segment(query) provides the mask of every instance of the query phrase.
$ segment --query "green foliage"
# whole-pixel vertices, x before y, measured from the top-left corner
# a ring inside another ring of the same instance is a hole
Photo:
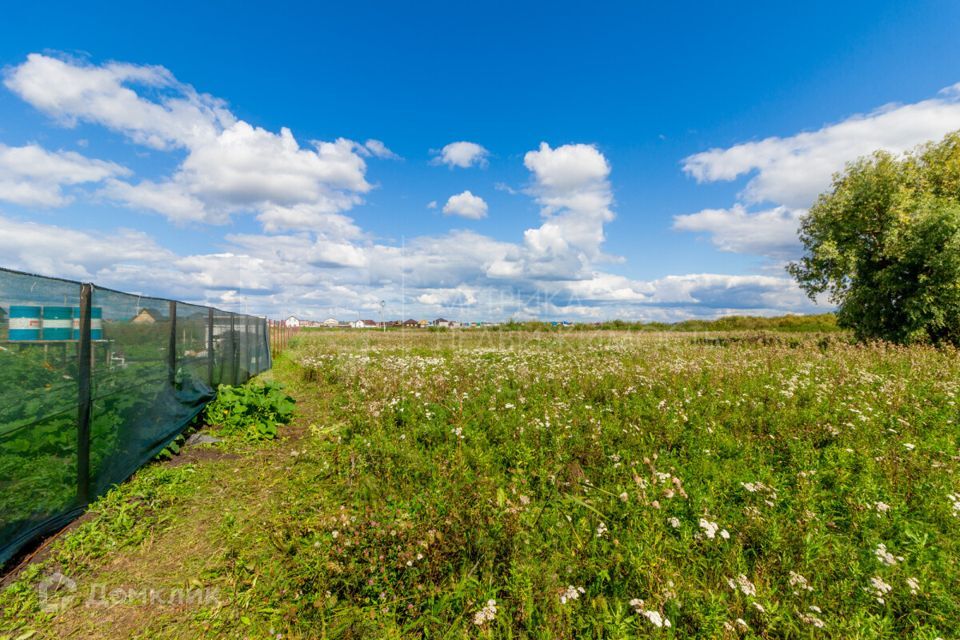
[[[179,434],[162,450],[157,455],[155,459],[163,461],[164,460],[170,460],[179,455],[186,440],[186,436],[183,434]]]
[[[802,222],[800,234],[807,254],[787,268],[812,298],[825,294],[839,307],[838,319],[840,326],[852,328],[860,339],[882,339],[902,343],[923,342],[960,344],[960,132],[948,135],[941,143],[927,145],[899,158],[882,151],[851,164],[834,179],[832,191],[821,195]]]
[[[277,438],[278,426],[289,422],[293,415],[295,404],[293,398],[286,394],[282,385],[269,381],[262,384],[249,384],[241,386],[220,385],[216,399],[207,406],[204,419],[225,435],[239,436],[248,440],[264,440]]]
[[[497,327],[486,329],[495,331],[546,332],[592,331],[597,330],[654,332],[731,331],[771,331],[805,333],[839,331],[835,315],[831,313],[806,315],[794,314],[774,317],[744,316],[726,316],[711,320],[687,320],[674,323],[654,322],[634,322],[623,320],[615,320],[589,324],[576,324],[564,326],[547,322],[534,321],[522,322],[511,320]]]

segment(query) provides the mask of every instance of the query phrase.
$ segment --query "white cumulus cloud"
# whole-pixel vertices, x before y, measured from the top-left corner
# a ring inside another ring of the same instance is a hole
[[[795,257],[800,247],[797,232],[800,219],[807,211],[800,209],[791,209],[783,206],[749,213],[741,203],[728,209],[705,209],[693,214],[675,216],[673,226],[675,230],[709,234],[712,244],[722,251],[784,258]]]
[[[0,215],[0,253],[3,257],[4,266],[33,273],[47,274],[79,279],[90,279],[110,268],[124,268],[135,265],[139,268],[172,260],[176,256],[167,250],[162,248],[144,233],[130,230],[121,230],[108,234],[91,233],[64,228],[53,225],[24,221]]]
[[[346,211],[362,201],[362,195],[372,188],[365,178],[366,165],[361,154],[387,158],[395,155],[381,142],[372,139],[363,146],[348,140],[314,141],[303,147],[286,127],[275,133],[235,118],[222,100],[201,93],[177,79],[163,67],[113,63],[95,66],[33,53],[24,63],[6,71],[5,85],[30,104],[68,126],[80,121],[95,123],[121,133],[137,143],[157,149],[184,149],[187,157],[168,178],[121,184],[118,179],[101,192],[130,207],[155,211],[175,221],[225,222],[232,214],[251,212],[264,216],[271,230],[299,224],[313,225],[316,216]],[[276,215],[279,209],[299,209],[313,215]]]
[[[50,152],[35,144],[19,147],[10,147],[0,143],[0,200],[22,205],[42,207],[58,207],[69,203],[72,198],[63,192],[63,187],[87,183],[98,183],[113,177],[129,175],[129,170],[115,163],[92,159],[71,151]]]
[[[374,139],[368,139],[363,145],[358,147],[365,153],[381,159],[387,159],[396,160],[401,159],[399,155],[390,150],[382,141]]]
[[[800,217],[814,202],[819,194],[830,188],[832,175],[842,170],[847,163],[878,150],[901,153],[929,141],[939,140],[948,132],[960,129],[960,84],[939,92],[938,96],[915,103],[887,105],[865,114],[853,115],[839,122],[787,137],[769,137],[761,140],[736,144],[727,148],[716,148],[689,156],[683,160],[683,170],[701,183],[746,179],[739,196],[740,202],[730,207],[706,209],[698,213],[674,217],[674,229],[710,234],[715,245],[722,250],[781,259],[794,253],[798,247],[796,232]],[[773,205],[755,211],[749,208]]]
[[[444,164],[450,167],[468,168],[472,166],[486,167],[488,161],[489,151],[482,146],[476,143],[464,141],[459,141],[445,145],[437,154],[433,161],[434,164]]]
[[[459,286],[459,287],[444,289],[431,289],[417,296],[417,301],[426,306],[435,307],[470,307],[476,305],[478,301],[474,290],[466,286]]]
[[[605,239],[604,225],[615,218],[611,208],[613,198],[609,182],[610,166],[603,154],[594,145],[580,144],[568,144],[553,148],[542,142],[538,150],[528,152],[524,158],[524,164],[533,174],[534,182],[530,190],[541,206],[541,214],[546,220],[542,226],[525,232],[526,245],[536,254],[561,254],[571,250],[580,253],[586,260],[601,258],[600,248]]]
[[[938,97],[911,104],[889,105],[866,114],[852,116],[840,122],[787,137],[769,137],[759,141],[738,144],[725,149],[716,148],[684,158],[684,170],[700,182],[728,181],[753,173],[743,191],[743,199],[750,203],[769,202],[794,208],[805,208],[811,206],[819,193],[829,187],[832,174],[842,169],[847,162],[881,149],[896,153],[905,151],[930,140],[937,140],[950,131],[960,129],[960,92],[952,88],[942,92]]]
[[[474,195],[471,191],[467,190],[461,193],[451,196],[442,209],[443,213],[447,215],[454,215],[471,219],[481,219],[487,216],[488,204],[481,197]]]
[[[188,85],[178,82],[169,70],[159,66],[137,65],[114,62],[96,66],[34,53],[27,56],[27,61],[7,71],[5,81],[7,87],[33,106],[68,126],[83,121],[99,124],[128,136],[136,142],[158,149],[195,146],[200,140],[214,138],[220,129],[231,125],[235,120],[222,101],[197,92]],[[161,93],[162,97],[152,100],[142,97],[137,88],[144,92]]]

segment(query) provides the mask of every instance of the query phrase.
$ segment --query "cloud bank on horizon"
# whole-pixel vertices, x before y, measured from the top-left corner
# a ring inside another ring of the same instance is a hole
[[[736,313],[767,314],[816,310],[778,266],[798,252],[796,233],[799,218],[845,163],[880,148],[898,153],[960,127],[960,93],[957,86],[915,104],[891,105],[811,131],[704,151],[682,159],[682,170],[699,183],[745,180],[736,202],[673,217],[674,230],[705,235],[721,251],[758,257],[772,268],[762,274],[676,274],[643,281],[617,274],[616,266],[629,258],[606,254],[607,225],[617,217],[611,162],[594,143],[542,143],[521,156],[529,181],[517,194],[538,208],[541,220],[510,242],[466,228],[412,237],[400,244],[381,241],[362,227],[354,213],[378,185],[369,175],[373,163],[401,160],[383,140],[297,140],[287,127],[273,132],[236,117],[224,100],[195,90],[163,67],[112,62],[96,65],[44,54],[34,54],[5,72],[3,86],[59,126],[96,125],[134,146],[169,156],[171,169],[166,175],[145,177],[118,162],[31,143],[17,148],[0,142],[0,201],[39,213],[15,215],[0,210],[0,251],[7,267],[92,281],[116,288],[226,306],[244,306],[253,312],[352,317],[376,313],[381,299],[399,316],[455,315],[464,319],[544,318],[673,320]],[[82,201],[164,218],[167,224],[223,231],[216,252],[182,253],[166,248],[144,231],[121,227],[108,231],[66,229],[44,221],[42,211]],[[476,178],[497,157],[478,142],[460,140],[431,152],[429,163]],[[475,223],[499,215],[484,198],[466,189],[428,204],[444,215]],[[237,222],[255,219],[258,232],[237,231]]]

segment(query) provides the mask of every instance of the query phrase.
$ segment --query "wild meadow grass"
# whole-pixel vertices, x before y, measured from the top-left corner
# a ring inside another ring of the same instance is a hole
[[[225,443],[235,457],[192,472],[173,472],[179,482],[150,482],[170,474],[161,464],[141,472],[129,487],[155,486],[148,519],[174,528],[186,495],[223,490],[223,497],[194,507],[190,518],[203,517],[203,562],[203,574],[180,577],[221,586],[221,604],[194,612],[181,637],[494,638],[803,638],[955,638],[960,628],[960,430],[957,425],[960,361],[957,350],[850,344],[844,334],[792,335],[771,333],[649,334],[610,332],[331,332],[304,332],[273,374],[297,399],[297,436],[277,443]],[[66,539],[55,557],[63,568],[90,567],[125,546],[111,531],[125,531],[131,516],[121,487],[100,509],[104,516],[84,527],[83,544]],[[175,628],[155,622],[151,637],[176,636]],[[34,606],[21,597],[18,612]]]
[[[666,637],[955,637],[960,626],[960,496],[957,413],[960,362],[956,350],[849,345],[842,337],[792,338],[769,334],[696,337],[613,335],[369,335],[317,333],[304,338],[294,353],[304,383],[326,397],[335,429],[318,430],[306,453],[315,457],[318,474],[314,490],[291,493],[289,508],[273,526],[289,541],[291,590],[299,595],[298,621],[322,621],[324,628],[371,636]]]

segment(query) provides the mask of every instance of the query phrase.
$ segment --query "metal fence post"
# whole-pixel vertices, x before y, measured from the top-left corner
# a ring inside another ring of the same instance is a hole
[[[250,336],[251,330],[251,326],[250,322],[251,318],[249,315],[244,315],[244,337],[243,344],[244,348],[242,353],[243,360],[244,382],[251,377],[250,366],[250,352],[251,340]]]
[[[91,374],[92,364],[91,317],[93,284],[81,284],[80,301],[80,308],[78,370],[78,436],[77,460],[78,488],[77,495],[79,503],[84,504],[89,503],[90,489],[90,440],[92,405],[92,395]]]
[[[236,319],[235,314],[231,311],[230,316],[231,352],[230,354],[231,362],[231,384],[235,386],[238,385],[239,373],[239,353],[236,332]]]
[[[170,330],[168,344],[168,380],[171,386],[175,386],[178,359],[177,356],[177,342],[176,338],[177,324],[177,303],[174,301],[169,301]]]
[[[254,325],[255,329],[254,334],[253,346],[255,350],[254,354],[255,370],[255,374],[260,374],[261,356],[261,340],[260,340],[262,324],[258,318]]]
[[[213,389],[214,385],[214,312],[212,308],[208,308],[207,344],[207,373],[208,383]]]

